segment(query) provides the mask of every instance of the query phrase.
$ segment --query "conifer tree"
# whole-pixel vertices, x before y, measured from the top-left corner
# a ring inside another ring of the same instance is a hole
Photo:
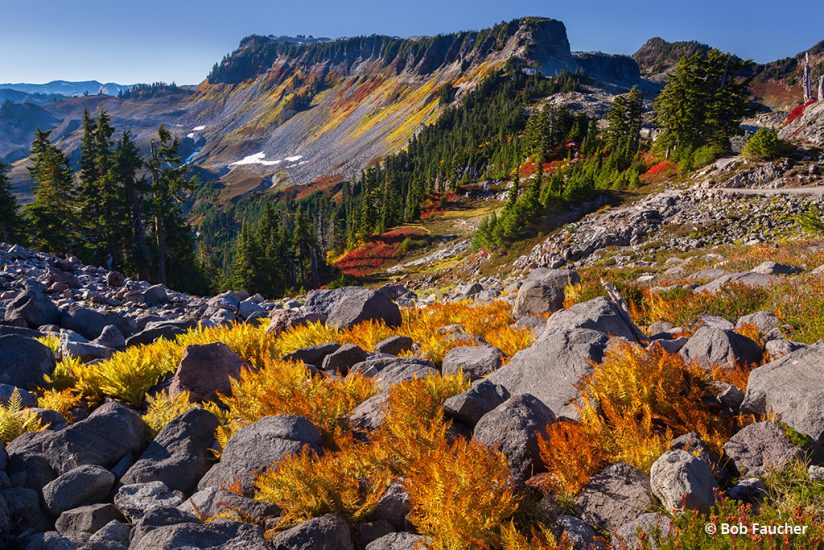
[[[61,253],[75,248],[76,240],[77,217],[73,206],[75,202],[75,190],[68,160],[62,152],[50,142],[50,132],[38,130],[32,145],[30,173],[34,188],[34,201],[24,208],[24,215],[29,227],[29,240],[34,247],[47,252]]]
[[[11,185],[7,176],[8,167],[4,164],[0,162],[0,241],[7,242],[13,242],[18,236],[18,232],[20,229],[20,221],[17,201],[11,190]]]

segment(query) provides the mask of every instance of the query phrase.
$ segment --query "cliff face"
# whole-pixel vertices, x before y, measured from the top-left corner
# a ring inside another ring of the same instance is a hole
[[[422,125],[434,122],[449,102],[459,98],[492,72],[510,61],[551,76],[564,71],[581,72],[611,83],[629,87],[638,80],[638,68],[629,57],[571,53],[564,24],[559,21],[542,18],[523,18],[483,30],[409,39],[375,36],[297,43],[277,38],[249,37],[214,69],[198,91],[189,111],[191,125],[206,126],[204,145],[195,161],[221,176],[223,181],[240,193],[264,175],[273,175],[273,185],[283,182],[305,183],[332,174],[347,176],[403,146]],[[247,159],[243,165],[232,164]]]

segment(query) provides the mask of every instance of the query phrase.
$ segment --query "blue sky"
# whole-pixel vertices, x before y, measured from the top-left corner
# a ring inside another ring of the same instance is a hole
[[[549,16],[564,21],[574,50],[598,50],[614,53],[631,53],[655,34],[669,40],[695,39],[761,62],[792,55],[824,39],[824,5],[821,1],[779,2],[775,0],[690,0],[686,1],[598,0],[383,0],[345,1],[295,0],[287,2],[276,0],[139,0],[131,3],[118,0],[0,0],[0,82],[43,82],[56,79],[109,81],[127,83],[163,80],[189,84],[201,81],[214,63],[235,48],[241,38],[249,34],[305,34],[334,37],[376,33],[403,36],[433,34],[486,27],[497,22],[527,15]]]

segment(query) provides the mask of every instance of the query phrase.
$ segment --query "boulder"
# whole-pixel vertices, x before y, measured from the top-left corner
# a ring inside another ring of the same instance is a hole
[[[175,325],[163,325],[154,327],[147,328],[127,338],[126,343],[127,347],[135,345],[149,344],[161,338],[172,341],[178,336],[183,334],[187,331],[183,328]]]
[[[88,308],[80,307],[69,313],[63,313],[60,324],[63,328],[75,331],[90,340],[97,338],[108,324],[106,318],[100,313]]]
[[[221,513],[236,514],[245,518],[251,518],[255,523],[262,524],[269,519],[278,517],[281,513],[281,509],[273,503],[252,499],[213,487],[197,492],[179,506],[178,509],[193,516],[206,517],[214,517]]]
[[[465,424],[473,428],[483,416],[505,402],[510,396],[509,391],[503,386],[495,384],[487,380],[480,380],[475,383],[467,391],[449,398],[444,403],[444,411],[445,415]]]
[[[597,534],[593,528],[585,522],[576,517],[562,514],[557,519],[555,527],[556,535],[557,539],[561,539],[563,535],[570,541],[575,549],[599,550],[603,550],[606,546],[597,538]]]
[[[456,374],[462,371],[469,380],[478,380],[500,368],[502,363],[502,353],[500,349],[489,345],[481,346],[460,346],[449,351],[444,357],[442,364],[442,371],[443,375]]]
[[[88,545],[84,550],[127,550],[129,546],[130,532],[130,527],[119,520],[112,520],[100,529],[89,538]]]
[[[115,481],[115,477],[111,472],[100,466],[92,465],[84,465],[69,471],[47,484],[42,491],[43,499],[49,512],[57,516],[68,510],[82,506],[97,503],[104,502],[107,498]]]
[[[227,394],[231,393],[231,378],[239,378],[243,360],[225,344],[220,341],[208,344],[195,344],[186,346],[179,364],[169,387],[169,394],[173,397],[185,391],[190,392],[190,400],[194,402],[213,400],[217,398],[218,393]]]
[[[27,327],[35,329],[44,325],[58,325],[63,314],[45,294],[43,286],[38,283],[27,282],[27,288],[15,297],[6,307],[5,320],[8,324]]]
[[[384,391],[374,396],[373,396],[361,403],[355,408],[350,416],[350,421],[354,427],[360,430],[370,431],[378,429],[384,423],[389,393],[388,391]]]
[[[714,491],[716,484],[711,468],[706,462],[682,450],[666,451],[651,467],[650,476],[650,484],[653,493],[670,512],[681,512],[684,508],[697,510],[702,513],[708,513],[715,502]]]
[[[127,407],[115,402],[109,402],[100,406],[86,419],[58,431],[48,431],[37,433],[25,439],[19,438],[10,445],[8,449],[13,468],[15,461],[25,461],[29,454],[42,456],[55,471],[62,474],[83,465],[97,465],[105,467],[111,467],[128,454],[140,452],[144,448],[147,434],[147,428],[140,415]]]
[[[810,437],[819,444],[824,444],[824,367],[824,342],[820,342],[801,349],[753,370],[750,374],[744,400],[741,406],[742,412],[763,415],[774,412],[780,420],[799,432]]]
[[[537,443],[539,434],[545,433],[547,425],[555,421],[555,414],[542,402],[531,394],[522,394],[511,398],[482,417],[474,428],[474,438],[486,446],[499,446],[510,463],[513,480],[520,485],[540,469],[540,457]]]
[[[383,340],[376,345],[374,349],[375,353],[388,354],[397,356],[403,352],[408,351],[412,348],[413,340],[406,336],[392,336]]]
[[[688,362],[697,361],[701,366],[708,368],[717,365],[730,368],[736,365],[743,365],[754,364],[760,361],[762,355],[762,351],[759,345],[748,338],[728,329],[720,329],[707,326],[702,326],[692,335],[679,353]]]
[[[760,288],[770,286],[778,280],[776,276],[758,273],[748,272],[740,273],[723,275],[704,285],[694,289],[694,293],[699,293],[703,292],[712,293],[716,292],[728,284],[734,283],[754,288]]]
[[[148,509],[144,514],[141,519],[133,524],[130,539],[131,546],[134,547],[141,542],[143,538],[151,532],[157,529],[183,524],[202,524],[197,518],[197,514],[184,512],[180,507],[161,506]]]
[[[354,550],[351,534],[347,522],[340,517],[330,514],[329,514],[306,521],[294,527],[281,532],[274,536],[270,541],[271,547],[275,550]]]
[[[203,409],[195,408],[183,413],[172,420],[160,431],[141,456],[122,478],[122,483],[127,484],[144,483],[159,480],[172,490],[177,490],[189,495],[196,487],[198,482],[210,467],[210,450],[215,438],[214,433],[219,423],[214,414]]]
[[[235,482],[239,482],[246,496],[252,496],[254,477],[263,471],[271,464],[288,455],[298,453],[306,444],[317,453],[322,453],[322,443],[320,433],[314,425],[305,418],[291,415],[280,415],[266,417],[237,431],[228,441],[222,453],[220,462],[211,468],[199,483],[198,488],[203,489],[210,487],[227,487]]]
[[[283,359],[299,362],[317,367],[321,366],[325,357],[337,351],[341,346],[340,344],[333,342],[314,345],[298,349],[284,356]]]
[[[424,378],[430,375],[439,374],[433,363],[427,360],[409,357],[380,356],[370,358],[353,366],[349,372],[357,372],[370,377],[374,377],[379,387],[383,390],[387,390],[391,385],[416,378]]]
[[[740,474],[752,477],[763,477],[773,468],[780,469],[792,460],[804,458],[805,454],[804,450],[790,440],[781,426],[773,422],[759,422],[745,427],[734,435],[724,446],[724,452],[731,460]]]
[[[740,480],[736,485],[729,488],[726,492],[726,497],[756,505],[761,503],[768,495],[768,491],[764,482],[757,478],[749,478]]]
[[[143,292],[143,300],[150,306],[157,306],[165,304],[169,301],[168,295],[165,286],[159,284],[151,286]]]
[[[133,537],[129,549],[134,550],[166,550],[189,549],[252,550],[269,550],[260,527],[243,523],[230,521],[212,522],[207,524],[188,521],[159,527],[150,530],[138,538]]]
[[[765,261],[751,270],[751,273],[756,273],[768,275],[794,275],[802,272],[801,268],[796,267],[785,264],[777,263],[773,261]]]
[[[92,343],[116,350],[121,350],[125,348],[126,342],[124,335],[115,325],[106,325],[100,334]]]
[[[752,325],[756,327],[760,336],[766,341],[784,338],[781,331],[783,324],[777,316],[770,312],[761,311],[748,315],[739,318],[735,326],[739,329],[746,325]]]
[[[80,359],[81,362],[88,362],[100,359],[107,359],[112,356],[113,350],[109,348],[95,343],[78,341],[68,339],[64,333],[60,340],[60,355],[64,357],[74,357]]]
[[[5,502],[7,510],[8,528],[11,533],[20,533],[29,529],[39,533],[48,530],[52,524],[40,504],[40,498],[36,490],[19,487],[13,487],[0,490],[0,498]]]
[[[628,522],[619,528],[613,535],[611,543],[612,547],[618,549],[632,549],[639,548],[641,540],[638,533],[643,533],[643,539],[650,548],[657,548],[657,542],[662,539],[666,538],[671,532],[671,519],[661,514],[653,512],[647,512],[640,515],[633,520]]]
[[[422,535],[406,532],[390,533],[371,542],[366,546],[366,550],[413,550],[424,547],[426,540]]]
[[[651,505],[649,478],[644,473],[630,465],[622,463],[614,463],[596,473],[578,495],[576,499],[576,505],[582,519],[598,530],[616,531],[645,512]]]
[[[403,488],[402,484],[398,482],[394,482],[389,487],[386,492],[377,503],[373,511],[366,519],[368,521],[385,521],[389,523],[394,530],[403,530],[406,526],[406,518],[410,511],[410,507],[409,496]]]
[[[324,357],[321,366],[324,371],[347,373],[350,367],[367,359],[368,355],[366,351],[353,344],[344,344],[335,351]]]
[[[76,508],[63,512],[58,518],[55,524],[56,529],[59,533],[64,535],[68,533],[79,532],[93,534],[113,520],[120,520],[122,517],[117,508],[111,503],[101,503]]]
[[[564,288],[549,284],[540,281],[528,280],[520,287],[514,306],[513,314],[516,319],[549,313],[553,313],[564,308]]]
[[[288,309],[290,310],[279,309],[273,311],[270,318],[270,322],[266,329],[266,333],[275,336],[277,336],[284,331],[293,327],[303,326],[310,323],[325,322],[327,315],[309,311]]]
[[[157,481],[124,485],[120,487],[114,497],[114,504],[123,516],[133,523],[139,520],[151,509],[161,507],[175,507],[181,504],[184,498],[178,493],[172,492],[163,482]]]
[[[7,384],[25,389],[32,386],[44,384],[44,375],[51,375],[55,366],[55,360],[53,352],[49,348],[30,338],[13,335],[0,336],[0,384]]]
[[[606,298],[600,297],[592,300],[574,305],[568,309],[559,311],[549,317],[542,338],[557,332],[567,332],[574,329],[588,329],[604,333],[610,336],[624,338],[630,341],[636,341],[636,336],[643,333],[638,328],[626,320],[619,306]]]
[[[572,329],[565,331],[554,330],[540,339],[531,346],[516,353],[510,360],[508,364],[486,377],[489,382],[505,387],[511,395],[530,393],[539,399],[547,406],[558,414],[572,418],[577,418],[577,412],[572,402],[581,396],[576,386],[582,377],[592,372],[592,364],[600,362],[609,343],[609,336],[603,332],[590,329]]]
[[[369,320],[382,321],[391,327],[398,326],[402,323],[399,307],[384,294],[360,287],[348,287],[340,290],[344,291],[330,308],[327,320],[327,324],[340,328],[348,328],[356,324]]]

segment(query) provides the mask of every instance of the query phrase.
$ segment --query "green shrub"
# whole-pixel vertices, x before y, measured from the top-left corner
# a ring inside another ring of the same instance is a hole
[[[785,155],[789,152],[791,148],[790,144],[778,138],[776,131],[770,128],[762,127],[747,141],[740,154],[746,158],[763,159],[770,159]]]
[[[693,152],[691,164],[692,169],[698,169],[710,164],[727,153],[727,149],[721,145],[713,144],[700,147]]]

